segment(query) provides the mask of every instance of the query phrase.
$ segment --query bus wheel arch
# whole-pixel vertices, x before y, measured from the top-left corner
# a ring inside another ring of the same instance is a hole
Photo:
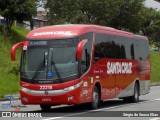
[[[140,91],[140,87],[139,80],[136,80],[134,85],[133,92],[134,92],[132,96],[122,98],[124,99],[122,100],[126,103],[129,103],[127,102],[131,103],[135,103],[139,102]]]

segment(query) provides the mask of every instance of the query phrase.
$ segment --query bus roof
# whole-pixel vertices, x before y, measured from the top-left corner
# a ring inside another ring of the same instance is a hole
[[[110,27],[106,27],[97,25],[92,25],[76,24],[68,24],[66,25],[59,25],[49,26],[38,28],[33,30],[27,34],[26,39],[42,39],[59,38],[67,38],[72,37],[79,36],[85,33],[90,32],[106,33],[107,34],[121,36],[133,38],[134,36],[134,34],[120,30],[115,29]]]

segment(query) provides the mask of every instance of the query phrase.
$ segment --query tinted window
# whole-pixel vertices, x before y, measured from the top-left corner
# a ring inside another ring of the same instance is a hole
[[[73,79],[73,76],[77,78],[78,72],[78,63],[76,60],[76,49],[79,41],[76,41],[77,38],[74,38],[70,39],[63,39],[59,40],[60,41],[58,45],[58,41],[58,40],[54,40],[38,41],[29,41],[29,44],[26,51],[25,49],[23,52],[21,66],[21,79],[24,80],[28,80],[31,82],[36,82],[40,80],[42,81],[46,80],[50,80],[55,83],[60,83],[58,82],[64,81],[62,82],[68,81]]]
[[[139,39],[138,41],[138,39],[134,41],[135,49],[134,53],[135,51],[135,59],[138,60],[145,60],[143,61],[147,60],[149,52],[149,50],[148,41],[146,40],[141,40]]]
[[[131,59],[135,59],[134,46],[133,42],[130,46]]]
[[[124,39],[120,37],[113,36],[102,34],[96,34],[95,52],[94,54],[95,60],[96,61],[103,58],[121,59],[126,59],[126,48],[125,46],[127,45],[123,44],[126,42],[122,40],[124,40]]]

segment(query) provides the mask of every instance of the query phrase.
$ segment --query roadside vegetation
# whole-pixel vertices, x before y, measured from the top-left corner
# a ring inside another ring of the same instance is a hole
[[[25,40],[24,39],[24,37],[28,32],[29,31],[23,28],[18,27],[14,28],[11,29],[10,33],[8,33],[6,34],[2,26],[0,26],[0,98],[6,95],[19,92],[20,87],[19,84],[19,66],[20,54],[20,50],[18,50],[16,56],[17,54],[17,61],[13,62],[10,59],[10,50],[11,46],[19,41]]]
[[[151,51],[150,55],[151,63],[151,82],[154,83],[160,83],[160,51]]]

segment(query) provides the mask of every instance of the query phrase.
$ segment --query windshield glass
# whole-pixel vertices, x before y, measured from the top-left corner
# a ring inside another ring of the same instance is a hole
[[[22,81],[23,79],[32,81],[41,80],[50,80],[56,82],[62,82],[70,80],[74,77],[78,75],[78,63],[76,60],[76,48],[78,44],[79,41],[75,39],[66,39],[62,40],[55,40],[37,41],[39,40],[33,41],[33,40],[28,42],[28,45],[27,50],[23,50],[21,66],[21,77]]]

